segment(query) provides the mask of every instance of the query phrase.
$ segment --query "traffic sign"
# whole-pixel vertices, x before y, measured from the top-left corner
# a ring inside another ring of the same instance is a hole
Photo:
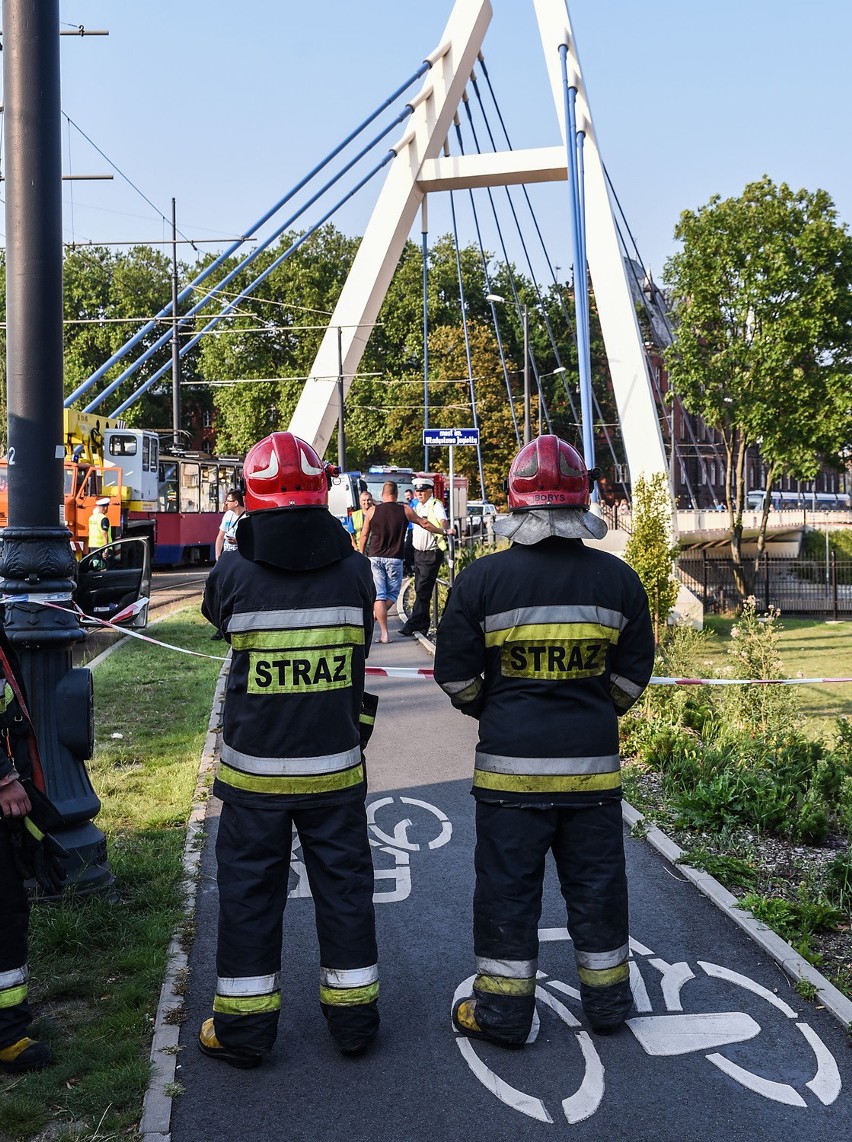
[[[479,430],[474,428],[456,428],[452,429],[423,429],[423,446],[460,445],[479,445]]]

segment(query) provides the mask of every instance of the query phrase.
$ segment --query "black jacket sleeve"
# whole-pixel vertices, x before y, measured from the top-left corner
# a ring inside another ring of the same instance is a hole
[[[612,653],[610,676],[610,695],[617,715],[621,716],[629,710],[643,693],[652,675],[655,651],[653,629],[647,596],[638,576],[634,575],[625,610],[627,622]]]
[[[483,633],[472,592],[465,589],[472,579],[469,574],[466,580],[462,575],[450,594],[437,632],[434,671],[435,680],[449,697],[453,705],[464,714],[479,719],[485,700],[484,674],[485,668],[485,647]]]

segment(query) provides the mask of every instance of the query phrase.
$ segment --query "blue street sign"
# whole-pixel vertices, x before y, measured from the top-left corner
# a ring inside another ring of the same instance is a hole
[[[423,444],[428,447],[445,445],[479,445],[479,430],[472,428],[458,428],[454,429],[423,429]]]

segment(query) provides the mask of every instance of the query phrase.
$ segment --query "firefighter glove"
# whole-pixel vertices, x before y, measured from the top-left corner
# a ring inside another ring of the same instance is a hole
[[[379,700],[377,696],[364,691],[359,719],[360,739],[360,746],[363,751],[372,735],[376,713]]]
[[[9,829],[13,855],[16,866],[23,880],[34,880],[45,894],[56,895],[61,891],[67,877],[66,862],[70,854],[51,834],[41,831],[29,816],[17,819],[7,819],[5,823]]]

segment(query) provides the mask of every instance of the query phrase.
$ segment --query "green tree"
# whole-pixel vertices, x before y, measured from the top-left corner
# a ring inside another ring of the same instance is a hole
[[[67,251],[63,263],[64,345],[65,393],[69,393],[98,368],[143,324],[163,308],[171,299],[171,261],[164,253],[145,246],[137,246],[119,254],[104,247],[73,248]],[[123,414],[129,423],[152,428],[165,427],[171,422],[171,376],[170,372]],[[170,359],[171,348],[167,343],[104,403],[100,410],[106,415],[132,394],[155,369]],[[170,327],[167,322],[155,327],[125,359],[110,370],[99,385],[78,402],[81,408],[114,380]],[[185,375],[191,365],[188,361],[184,367]]]
[[[786,184],[775,186],[767,176],[746,186],[740,198],[713,197],[705,207],[683,213],[674,232],[683,249],[668,260],[665,271],[676,318],[675,341],[667,356],[671,382],[686,407],[721,434],[726,456],[726,499],[736,582],[742,598],[748,596],[750,575],[742,560],[742,516],[746,501],[746,463],[748,447],[758,444],[767,468],[767,489],[779,473],[803,479],[815,476],[821,457],[833,463],[852,436],[852,406],[848,397],[852,355],[852,241],[827,192],[792,191]],[[767,496],[758,555],[764,542],[769,506]]]
[[[199,349],[198,380],[206,382],[228,381],[234,383],[214,387],[218,451],[243,453],[267,432],[287,427],[300,394],[307,374],[359,243],[329,225],[321,228],[280,265],[217,326],[217,331],[203,336]],[[221,302],[211,304],[196,318],[196,329],[201,329],[302,235],[288,231],[273,248],[262,253],[222,291]],[[222,280],[238,263],[234,259],[223,265],[209,285]]]
[[[647,593],[654,623],[655,638],[659,643],[660,631],[677,599],[678,585],[673,568],[678,546],[672,542],[671,522],[672,514],[671,492],[665,474],[657,473],[648,480],[640,476],[633,487],[632,516],[632,531],[625,550],[625,559],[637,573]]]

